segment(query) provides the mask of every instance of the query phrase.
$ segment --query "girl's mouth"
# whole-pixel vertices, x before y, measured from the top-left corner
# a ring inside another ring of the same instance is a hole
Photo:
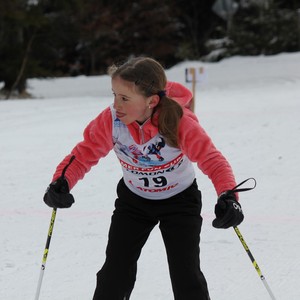
[[[119,118],[119,119],[125,116],[126,114],[125,113],[117,112],[116,113],[117,118]]]

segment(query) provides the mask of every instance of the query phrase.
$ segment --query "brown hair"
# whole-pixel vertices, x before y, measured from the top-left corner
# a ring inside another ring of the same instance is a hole
[[[146,97],[150,97],[152,95],[159,95],[160,99],[159,103],[153,110],[151,117],[153,122],[155,112],[159,112],[158,117],[158,123],[157,125],[159,132],[165,137],[167,144],[173,147],[179,147],[178,129],[180,120],[183,114],[182,107],[177,102],[166,96],[163,92],[167,83],[166,75],[164,69],[160,63],[153,59],[148,57],[135,57],[137,58],[132,58],[120,66],[112,65],[108,70],[109,75],[113,78],[119,77],[129,82],[133,82],[138,89],[139,92]]]

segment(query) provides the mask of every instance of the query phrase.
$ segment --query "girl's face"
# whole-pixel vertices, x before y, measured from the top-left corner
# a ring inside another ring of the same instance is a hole
[[[153,107],[157,105],[159,98],[157,95],[146,97],[140,94],[137,89],[134,83],[129,82],[124,80],[118,77],[112,79],[112,89],[114,96],[114,109],[116,110],[116,114],[117,118],[121,120],[125,125],[127,125],[135,121],[139,122],[141,124],[143,123],[151,116]]]

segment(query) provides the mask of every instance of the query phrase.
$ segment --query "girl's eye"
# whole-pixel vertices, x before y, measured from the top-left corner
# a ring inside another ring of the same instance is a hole
[[[129,99],[123,96],[119,96],[121,97],[118,97],[118,99],[123,101],[124,102],[129,101]],[[117,98],[116,92],[115,94],[114,92],[112,93],[115,99]]]

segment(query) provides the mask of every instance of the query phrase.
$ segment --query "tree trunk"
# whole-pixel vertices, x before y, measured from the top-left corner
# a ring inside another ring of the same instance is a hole
[[[10,89],[7,94],[6,99],[9,99],[14,90],[18,90],[18,93],[23,95],[23,97],[26,93],[26,78],[24,78],[24,72],[26,68],[29,58],[30,52],[36,33],[37,29],[35,29],[30,38],[28,42],[19,72],[17,77],[15,81]]]

